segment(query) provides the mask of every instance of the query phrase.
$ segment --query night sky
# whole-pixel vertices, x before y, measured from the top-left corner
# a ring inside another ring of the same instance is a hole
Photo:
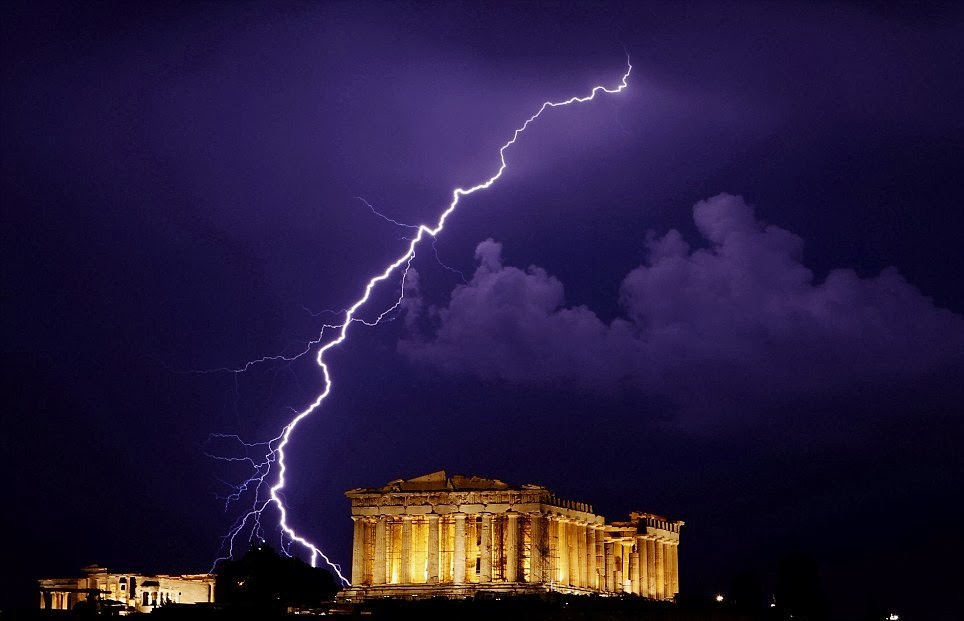
[[[335,389],[290,443],[285,497],[292,525],[344,566],[350,566],[351,524],[345,491],[439,470],[541,484],[616,521],[635,508],[686,521],[680,554],[681,592],[697,598],[728,590],[739,575],[755,575],[770,590],[781,559],[806,554],[815,561],[834,619],[851,619],[874,607],[896,610],[905,620],[959,618],[964,478],[964,79],[964,10],[947,3],[883,10],[868,3],[476,4],[472,3],[58,4],[3,4],[0,101],[3,375],[0,445],[6,474],[0,606],[35,605],[35,578],[74,575],[86,564],[150,572],[206,572],[243,507],[223,500],[247,474],[243,463],[214,460],[247,455],[219,432],[259,443],[273,437],[323,386],[313,358],[257,365],[243,375],[224,371],[261,356],[298,353],[362,293],[364,282],[401,254],[412,231],[376,216],[358,196],[398,223],[434,223],[455,188],[482,182],[498,169],[498,147],[543,103],[618,84],[629,52],[634,67],[626,92],[545,113],[507,153],[509,169],[493,188],[466,198],[435,244],[420,245],[404,305],[377,328],[354,325],[347,344],[329,357]],[[394,278],[359,316],[372,320],[399,292]],[[267,513],[262,535],[277,548],[276,514]]]

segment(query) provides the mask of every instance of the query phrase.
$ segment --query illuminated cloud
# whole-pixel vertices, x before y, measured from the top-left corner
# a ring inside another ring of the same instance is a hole
[[[536,265],[524,270],[502,264],[502,245],[490,239],[479,244],[475,252],[479,265],[469,284],[456,286],[447,305],[429,314],[430,326],[399,343],[400,351],[412,360],[452,372],[522,383],[573,383],[592,390],[609,390],[618,386],[647,390],[688,407],[725,394],[729,400],[832,390],[857,383],[915,379],[959,362],[964,347],[964,318],[935,306],[893,268],[863,279],[850,269],[835,269],[818,281],[802,262],[803,240],[787,230],[760,222],[742,198],[722,193],[693,206],[693,220],[707,245],[692,249],[677,230],[646,238],[647,260],[624,278],[619,296],[624,315],[607,324],[586,306],[566,307],[563,283]]]

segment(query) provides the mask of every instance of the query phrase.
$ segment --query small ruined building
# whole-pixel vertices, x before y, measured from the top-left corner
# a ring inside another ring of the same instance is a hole
[[[92,565],[82,569],[84,576],[77,578],[49,578],[39,580],[40,608],[48,610],[72,610],[78,604],[100,608],[105,607],[114,607],[122,611],[150,612],[158,607],[170,604],[214,603],[215,576],[210,574],[166,575],[144,575],[133,573],[113,573],[103,567]]]
[[[587,504],[560,499],[545,487],[528,484],[516,489],[499,480],[460,476],[447,477],[444,470],[412,479],[393,481],[381,488],[348,490],[354,527],[351,586],[338,595],[342,601],[358,601],[379,597],[416,598],[437,596],[459,598],[479,594],[532,594],[553,591],[570,594],[633,594],[657,600],[671,600],[679,590],[678,549],[682,521],[672,521],[650,513],[632,512],[627,521],[608,523]]]

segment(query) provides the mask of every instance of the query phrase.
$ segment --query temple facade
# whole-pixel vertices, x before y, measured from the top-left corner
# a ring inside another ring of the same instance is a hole
[[[682,523],[649,513],[632,512],[627,521],[608,523],[586,503],[560,499],[544,486],[527,484],[515,489],[500,480],[460,476],[449,477],[442,471],[411,479],[393,481],[381,488],[348,490],[354,527],[351,585],[339,595],[344,601],[357,601],[375,597],[470,597],[481,591],[510,594],[541,593],[553,591],[571,594],[633,594],[657,600],[672,600],[679,591],[678,550]]]
[[[109,572],[106,568],[94,565],[83,568],[83,577],[42,579],[37,582],[40,593],[40,608],[47,610],[71,610],[79,603],[111,603],[124,612],[150,612],[159,607],[170,604],[214,603],[215,578],[214,574],[162,575],[149,575]]]

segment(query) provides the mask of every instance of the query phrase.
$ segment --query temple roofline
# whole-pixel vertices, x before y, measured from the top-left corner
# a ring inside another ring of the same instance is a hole
[[[516,487],[510,485],[499,479],[481,477],[476,475],[468,476],[457,474],[449,477],[444,469],[407,479],[398,479],[391,481],[384,486],[372,488],[356,488],[346,492],[346,496],[352,497],[360,494],[402,492],[453,491],[504,491],[513,489],[531,491],[547,490],[543,486],[528,484]]]

